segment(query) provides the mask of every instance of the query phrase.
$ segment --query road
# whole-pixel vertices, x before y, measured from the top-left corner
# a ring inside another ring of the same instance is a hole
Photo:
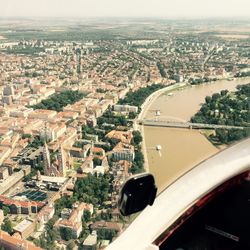
[[[217,128],[224,129],[228,129],[228,130],[232,129],[236,129],[243,130],[244,128],[245,127],[237,126],[222,125],[214,124],[204,124],[200,123],[182,122],[178,122],[166,120],[158,119],[144,119],[144,120],[137,121],[139,122],[139,124],[146,126],[167,127],[180,128],[184,128],[203,129],[219,129]]]

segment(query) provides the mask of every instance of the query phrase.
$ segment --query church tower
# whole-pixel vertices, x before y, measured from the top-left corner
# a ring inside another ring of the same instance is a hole
[[[43,156],[44,168],[44,172],[46,176],[50,176],[51,168],[50,153],[46,142],[45,142],[43,150]]]

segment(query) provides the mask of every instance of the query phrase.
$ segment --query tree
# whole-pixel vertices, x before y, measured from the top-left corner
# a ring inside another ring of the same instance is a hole
[[[212,101],[216,101],[220,98],[220,94],[218,93],[216,93],[212,95]]]
[[[221,96],[226,96],[228,92],[228,90],[221,90],[221,93],[220,91]]]
[[[32,135],[30,134],[23,134],[22,139],[31,138],[32,138]]]
[[[131,119],[135,119],[137,114],[134,112],[129,112],[128,118]]]
[[[167,77],[166,72],[164,68],[164,65],[162,63],[158,62],[157,61],[157,66],[162,77],[165,78]]]
[[[5,217],[6,215],[10,214],[10,210],[9,207],[8,207],[4,205],[3,205],[2,209]]]
[[[94,167],[99,166],[101,166],[102,162],[102,160],[96,157],[94,157],[93,160]]]
[[[133,131],[133,140],[136,145],[139,145],[142,141],[142,137],[140,132],[138,131]]]
[[[134,160],[138,165],[139,166],[143,165],[144,161],[144,157],[142,153],[143,152],[137,151],[135,153],[135,159]]]
[[[116,125],[127,126],[127,119],[123,116],[119,116],[118,119],[119,124]]]
[[[10,234],[14,233],[13,232],[13,227],[12,223],[9,218],[5,218],[1,227],[2,230]]]
[[[86,221],[86,223],[91,221],[91,214],[89,210],[84,210],[83,217],[85,223]]]
[[[72,240],[71,239],[67,245],[66,249],[69,250],[73,250],[76,245],[74,241]]]
[[[139,107],[140,107],[148,96],[154,92],[164,87],[164,85],[160,84],[154,84],[149,86],[141,88],[139,90],[132,92],[133,91],[128,92],[125,98],[118,101],[120,102],[117,103],[122,104],[126,104],[133,105]]]
[[[72,198],[70,198],[66,196],[62,196],[62,198],[56,201],[55,204],[55,213],[58,217],[63,209],[64,208],[71,208],[73,203],[76,201]],[[50,220],[51,221],[54,217]],[[53,226],[53,223],[52,224]]]
[[[60,235],[62,239],[68,241],[74,239],[76,239],[76,237],[73,232],[70,228],[62,227],[60,229]]]
[[[34,242],[37,246],[39,246],[43,249],[47,249],[48,245],[47,244],[45,233],[44,233],[38,238],[40,239],[35,239]]]
[[[86,93],[82,93],[78,91],[67,90],[67,91],[60,92],[62,93],[52,95],[52,96],[45,100],[40,101],[42,102],[31,107],[34,109],[46,109],[51,110],[62,111],[62,108],[67,105],[70,104],[72,104],[80,100],[85,96],[86,96]]]
[[[91,203],[94,205],[99,205],[100,207],[104,207],[104,202],[108,200],[112,179],[111,175],[107,173],[108,174],[100,175],[92,175],[90,174],[85,178],[77,180],[76,185],[75,183],[74,197],[78,200],[82,201],[83,202]]]
[[[243,130],[238,129],[234,130],[216,129],[216,137],[220,143],[229,143],[249,136],[248,127],[250,119],[250,114],[249,110],[250,106],[248,96],[250,96],[250,83],[242,86],[237,86],[237,91],[229,94],[227,90],[223,90],[219,93],[212,94],[212,97],[206,97],[206,103],[202,105],[201,109],[191,119],[192,122],[201,123],[214,124],[225,125],[238,126],[247,127]],[[210,137],[213,138],[213,136]]]
[[[117,233],[114,229],[99,229],[97,232],[99,240],[100,239],[108,240],[112,241],[113,237],[114,237],[118,234]]]
[[[228,135],[226,130],[224,129],[218,129],[214,130],[216,131],[216,136],[220,141],[222,143],[227,143],[228,141]]]
[[[228,132],[228,137],[229,141],[234,141],[242,139],[244,136],[245,138],[245,131],[243,130],[230,130],[229,134]]]

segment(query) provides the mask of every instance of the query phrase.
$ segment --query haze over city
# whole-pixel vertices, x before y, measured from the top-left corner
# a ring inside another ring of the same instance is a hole
[[[228,249],[250,249],[250,217],[249,208],[250,184],[250,0],[32,0],[0,0],[0,250],[56,250],[119,250]],[[127,216],[140,211],[139,216]]]
[[[9,1],[0,0],[1,7],[0,12],[1,17],[13,16],[22,17],[28,16],[37,17],[162,17],[173,18],[177,17],[192,18],[219,17],[249,17],[250,1],[248,0],[212,0],[208,1],[202,0],[151,0],[106,0],[102,1],[96,0],[45,0],[41,1],[31,0],[7,0]]]

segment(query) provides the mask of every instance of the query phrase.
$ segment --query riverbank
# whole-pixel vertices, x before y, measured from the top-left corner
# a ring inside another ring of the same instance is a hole
[[[145,117],[145,113],[149,110],[148,109],[151,105],[158,97],[164,93],[165,93],[179,89],[184,87],[187,86],[187,83],[178,83],[173,85],[167,86],[161,89],[156,91],[149,96],[147,98],[141,107],[141,111],[139,115],[138,116],[137,120],[140,120],[144,118]]]
[[[228,129],[224,128],[215,129],[215,134],[207,137],[211,143],[212,143],[216,146],[219,145],[230,144],[236,141],[238,141],[250,135],[249,110],[249,103],[248,96],[250,92],[250,83],[245,85],[239,86],[237,91],[233,92],[223,91],[206,97],[206,102],[202,106],[198,112],[191,118],[191,122],[197,123],[214,124],[222,124],[245,128],[243,129],[234,129],[229,131]],[[215,111],[214,107],[218,107]]]
[[[144,126],[140,126],[138,125],[139,123],[138,121],[143,119],[148,111],[149,107],[155,102],[158,97],[165,93],[179,89],[184,87],[188,84],[184,83],[180,83],[169,86],[167,86],[161,89],[156,91],[149,96],[147,98],[144,102],[141,107],[141,111],[134,123],[134,128],[135,130],[139,130],[143,138],[142,145],[142,150],[144,157],[144,168],[146,172],[150,172],[149,167],[147,154],[147,150],[145,137],[144,132]]]
[[[212,145],[202,133],[198,130],[179,129],[156,127],[145,127],[141,129],[140,127],[143,138],[143,153],[145,157],[145,169],[154,175],[160,191],[179,176],[187,171],[196,164],[216,153],[219,149]],[[230,91],[235,90],[237,85],[249,83],[250,78],[241,79],[227,80],[220,80],[215,82],[192,86],[183,87],[176,91],[170,88],[174,95],[162,94],[169,88],[165,88],[151,96],[145,101],[142,112],[139,116],[139,120],[145,118],[150,119],[155,117],[155,110],[160,110],[160,114],[159,118],[168,119],[174,119],[187,121],[201,108],[201,103],[205,103],[205,97],[221,91],[222,90],[227,89]],[[162,145],[161,153],[162,157],[159,156],[159,152],[155,150],[156,145]]]

